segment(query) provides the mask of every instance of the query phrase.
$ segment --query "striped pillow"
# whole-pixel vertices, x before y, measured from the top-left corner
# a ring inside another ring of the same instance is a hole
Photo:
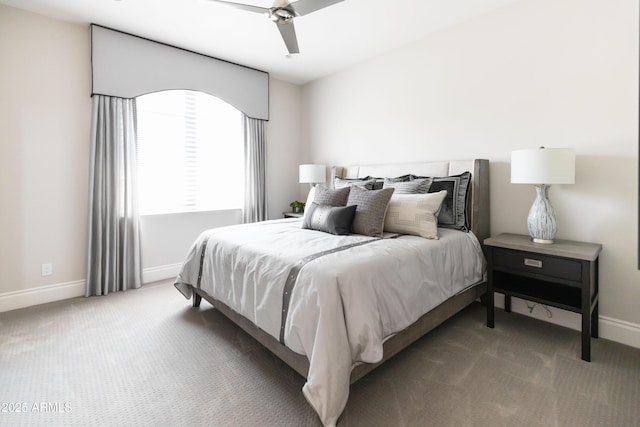
[[[423,194],[428,193],[432,182],[432,178],[425,178],[415,179],[411,181],[401,182],[394,181],[388,179],[386,177],[382,188],[394,188],[395,190],[394,194]]]
[[[334,188],[337,189],[354,186],[357,186],[368,190],[372,190],[376,181],[375,179],[364,178],[350,179],[346,179],[335,177],[334,182]]]

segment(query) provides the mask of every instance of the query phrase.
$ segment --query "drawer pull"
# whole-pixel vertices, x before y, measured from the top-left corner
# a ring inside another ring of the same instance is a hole
[[[541,260],[538,260],[526,258],[524,260],[524,264],[527,266],[538,268],[542,268],[543,264]]]

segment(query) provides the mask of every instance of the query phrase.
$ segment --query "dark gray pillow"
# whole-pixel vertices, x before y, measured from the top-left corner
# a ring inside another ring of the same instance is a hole
[[[442,203],[440,211],[438,215],[438,227],[450,228],[465,231],[469,231],[469,225],[467,215],[467,200],[470,184],[471,172],[466,172],[459,175],[444,177],[433,178],[433,181],[429,189],[429,193],[434,193],[443,190],[447,190],[447,195]]]
[[[375,179],[374,185],[372,189],[374,190],[378,190],[384,188],[384,183],[387,182],[406,182],[411,181],[412,177],[410,173],[405,175],[393,178],[386,177],[384,178],[377,178],[367,177],[370,179]],[[397,195],[397,190],[396,193]]]
[[[385,215],[389,201],[395,189],[391,188],[376,190],[367,190],[354,186],[351,189],[347,203],[349,205],[357,205],[355,216],[352,225],[352,231],[357,234],[365,235],[375,237],[382,237]]]
[[[340,206],[346,206],[349,194],[351,187],[348,186],[343,188],[335,189],[330,189],[323,186],[316,185],[315,189],[315,193],[313,202],[319,205]]]
[[[324,205],[319,205],[312,201],[311,206],[307,207],[307,212],[304,218],[303,228],[326,232],[337,235],[346,235],[350,233],[351,227],[356,211],[357,206],[335,207]]]
[[[338,177],[334,177],[334,188],[338,189],[346,187],[355,186],[361,187],[369,190],[374,188],[375,179],[366,178],[346,179]]]

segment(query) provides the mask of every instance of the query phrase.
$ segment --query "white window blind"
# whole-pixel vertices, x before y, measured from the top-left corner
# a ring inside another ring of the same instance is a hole
[[[239,110],[219,99],[201,92],[173,90],[153,93],[136,98],[137,114],[138,171],[140,210],[142,215],[230,209],[241,209],[243,204],[244,174],[242,117]]]

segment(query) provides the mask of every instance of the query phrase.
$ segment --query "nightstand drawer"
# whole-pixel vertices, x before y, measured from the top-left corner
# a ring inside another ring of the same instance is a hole
[[[493,248],[492,253],[494,266],[525,272],[544,275],[550,277],[578,282],[582,282],[582,268],[580,262],[564,258],[559,258],[547,256],[529,252],[517,251],[499,248]]]

